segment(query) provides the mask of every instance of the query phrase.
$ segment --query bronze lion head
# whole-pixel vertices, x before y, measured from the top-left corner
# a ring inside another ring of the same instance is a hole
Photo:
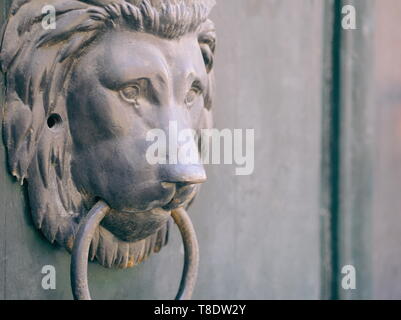
[[[104,266],[130,267],[139,263],[152,253],[160,250],[167,242],[170,214],[172,209],[188,206],[206,178],[202,164],[150,165],[144,156],[149,145],[145,134],[155,127],[166,131],[170,121],[175,121],[180,129],[189,128],[196,130],[210,127],[213,83],[213,60],[216,40],[213,23],[207,19],[214,1],[200,0],[21,0],[14,2],[3,35],[0,60],[6,83],[3,135],[8,154],[9,171],[22,183],[26,182],[30,207],[34,223],[47,239],[71,250],[78,226],[99,198],[112,208],[99,227],[91,243],[90,258],[96,259]],[[44,16],[42,9],[46,4],[55,7],[57,28],[44,30],[41,22]]]

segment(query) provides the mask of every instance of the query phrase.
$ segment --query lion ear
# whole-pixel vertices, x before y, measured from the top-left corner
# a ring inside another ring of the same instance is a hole
[[[210,20],[208,20],[202,24],[200,30],[199,34],[198,39],[202,54],[205,64],[207,72],[209,73],[212,71],[214,63],[214,57],[216,45],[216,35],[214,23]]]

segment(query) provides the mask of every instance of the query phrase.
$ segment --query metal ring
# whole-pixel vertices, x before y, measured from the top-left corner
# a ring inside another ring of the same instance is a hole
[[[198,274],[199,260],[199,248],[195,230],[189,216],[184,208],[179,208],[172,211],[172,216],[180,231],[184,247],[184,267],[179,289],[175,299],[178,300],[190,300],[192,296],[195,286]]]
[[[98,227],[105,216],[110,212],[111,208],[103,201],[99,201],[89,212],[85,219],[81,223],[73,246],[70,271],[72,292],[75,300],[92,300],[89,289],[87,272],[88,266],[88,260],[90,245],[95,232]],[[199,262],[199,249],[196,234],[192,223],[185,209],[181,208],[172,211],[172,216],[180,231],[183,241],[185,254],[184,259],[184,266],[179,289],[175,300],[187,300],[191,299],[197,278]]]

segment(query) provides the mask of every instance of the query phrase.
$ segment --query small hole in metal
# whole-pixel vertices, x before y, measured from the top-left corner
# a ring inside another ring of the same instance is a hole
[[[50,129],[57,129],[60,125],[61,127],[62,122],[62,118],[57,114],[53,114],[49,116],[47,120],[47,124]]]

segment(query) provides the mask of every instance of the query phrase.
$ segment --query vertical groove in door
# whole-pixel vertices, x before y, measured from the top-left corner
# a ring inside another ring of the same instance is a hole
[[[339,285],[339,258],[338,235],[340,192],[341,130],[341,16],[342,0],[330,0],[325,2],[324,14],[325,26],[324,34],[323,83],[323,117],[322,121],[323,133],[322,140],[321,187],[321,299],[339,299],[338,289]]]
[[[327,25],[325,35],[323,106],[322,170],[321,225],[322,260],[321,277],[321,298],[326,299],[369,299],[371,292],[371,252],[370,215],[372,208],[374,132],[374,107],[372,106],[373,38],[374,21],[372,16],[374,0],[332,0],[326,2],[325,16]],[[356,271],[356,288],[349,290],[341,287],[342,274],[341,270],[344,265],[352,265]],[[344,5],[353,5],[356,11],[357,29],[343,29],[342,24],[343,15],[342,10]]]

